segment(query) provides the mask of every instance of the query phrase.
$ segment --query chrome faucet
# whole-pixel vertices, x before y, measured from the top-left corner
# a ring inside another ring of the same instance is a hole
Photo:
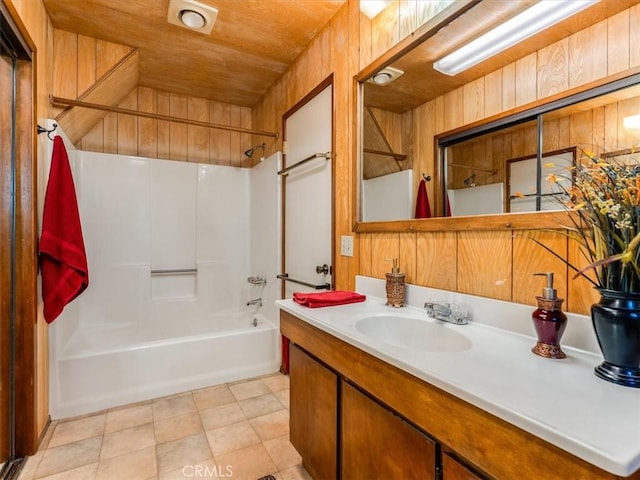
[[[251,300],[246,303],[247,306],[256,305],[259,307],[262,307],[262,298],[258,298]]]
[[[423,305],[429,317],[444,321],[458,325],[463,325],[468,323],[467,314],[461,306],[452,303],[448,304],[442,304],[434,302],[427,302]]]
[[[247,282],[253,285],[265,285],[266,283],[266,278],[263,277],[258,275],[259,276],[251,276],[247,278]]]

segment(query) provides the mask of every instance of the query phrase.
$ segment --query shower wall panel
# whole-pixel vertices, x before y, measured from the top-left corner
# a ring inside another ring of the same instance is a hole
[[[250,236],[252,240],[250,248],[250,274],[265,277],[267,282],[261,290],[261,286],[249,286],[248,298],[255,298],[262,294],[263,305],[261,310],[265,316],[275,323],[279,317],[274,301],[280,298],[280,281],[276,279],[276,275],[281,265],[281,203],[280,199],[281,177],[276,174],[282,167],[282,152],[276,152],[250,170]]]
[[[138,299],[148,293],[148,282],[141,282],[151,261],[151,168],[147,160],[131,157],[116,157],[112,155],[78,151],[80,175],[76,185],[79,195],[80,212],[89,268],[89,288],[79,297],[81,321],[83,325],[103,324],[113,318],[126,318],[128,322],[136,321],[146,314]]]
[[[196,267],[196,226],[197,222],[196,213],[197,183],[197,165],[180,162],[162,161],[147,162],[151,169],[151,270],[184,269],[191,269]]]
[[[79,298],[65,309],[61,329],[69,333],[58,336],[64,344],[79,326],[88,327],[109,324],[140,324],[151,320],[155,311],[168,309],[181,316],[242,306],[247,292],[249,233],[249,170],[245,169],[156,160],[127,156],[77,151],[70,147],[69,154],[74,172],[89,266],[90,286]],[[151,271],[164,269],[197,269],[197,274],[160,276],[152,276]]]
[[[207,289],[206,298],[201,298],[201,302],[209,302],[208,307],[216,310],[242,306],[246,300],[246,291],[249,262],[249,180],[250,170],[212,165],[198,164],[197,230],[196,237],[199,278],[206,283]]]

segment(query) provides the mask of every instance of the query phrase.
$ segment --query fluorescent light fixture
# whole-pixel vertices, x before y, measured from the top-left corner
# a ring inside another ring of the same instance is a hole
[[[637,115],[627,116],[623,118],[623,127],[626,129],[640,129],[640,114],[635,114]]]
[[[359,0],[360,8],[361,12],[367,16],[368,18],[372,19],[385,9],[385,8],[391,4],[392,0]]]
[[[542,0],[511,18],[462,47],[434,63],[434,69],[448,75],[455,75],[487,59],[561,21],[598,2],[600,0]]]

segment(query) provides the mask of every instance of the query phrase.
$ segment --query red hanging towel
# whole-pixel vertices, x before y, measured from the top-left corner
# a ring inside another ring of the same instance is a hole
[[[67,154],[62,137],[55,136],[50,171],[45,197],[41,236],[39,246],[39,255],[42,280],[42,292],[44,307],[44,316],[47,323],[53,322],[60,314],[65,306],[85,290],[89,283],[87,262],[74,184]]]
[[[366,300],[366,296],[355,292],[337,290],[333,291],[318,293],[313,293],[293,292],[293,300],[297,303],[312,308],[342,305],[346,304],[362,302]]]
[[[422,179],[419,184],[416,201],[415,212],[414,218],[418,219],[421,218],[431,218],[431,210],[426,187],[426,183],[424,179]]]

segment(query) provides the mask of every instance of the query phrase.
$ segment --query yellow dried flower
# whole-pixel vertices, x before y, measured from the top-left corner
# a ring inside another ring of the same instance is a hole
[[[629,151],[612,155],[603,154],[599,157],[589,150],[582,150],[582,161],[577,164],[570,176],[552,173],[546,177],[549,182],[559,184],[567,195],[562,201],[573,214],[568,230],[578,241],[582,250],[589,260],[589,265],[581,269],[577,268],[562,257],[558,256],[578,272],[575,276],[582,276],[593,283],[596,287],[629,292],[640,292],[640,162],[629,157]],[[595,278],[584,274],[589,271],[595,271]],[[632,154],[638,149],[634,146],[630,149]],[[545,169],[554,164],[544,164]]]

